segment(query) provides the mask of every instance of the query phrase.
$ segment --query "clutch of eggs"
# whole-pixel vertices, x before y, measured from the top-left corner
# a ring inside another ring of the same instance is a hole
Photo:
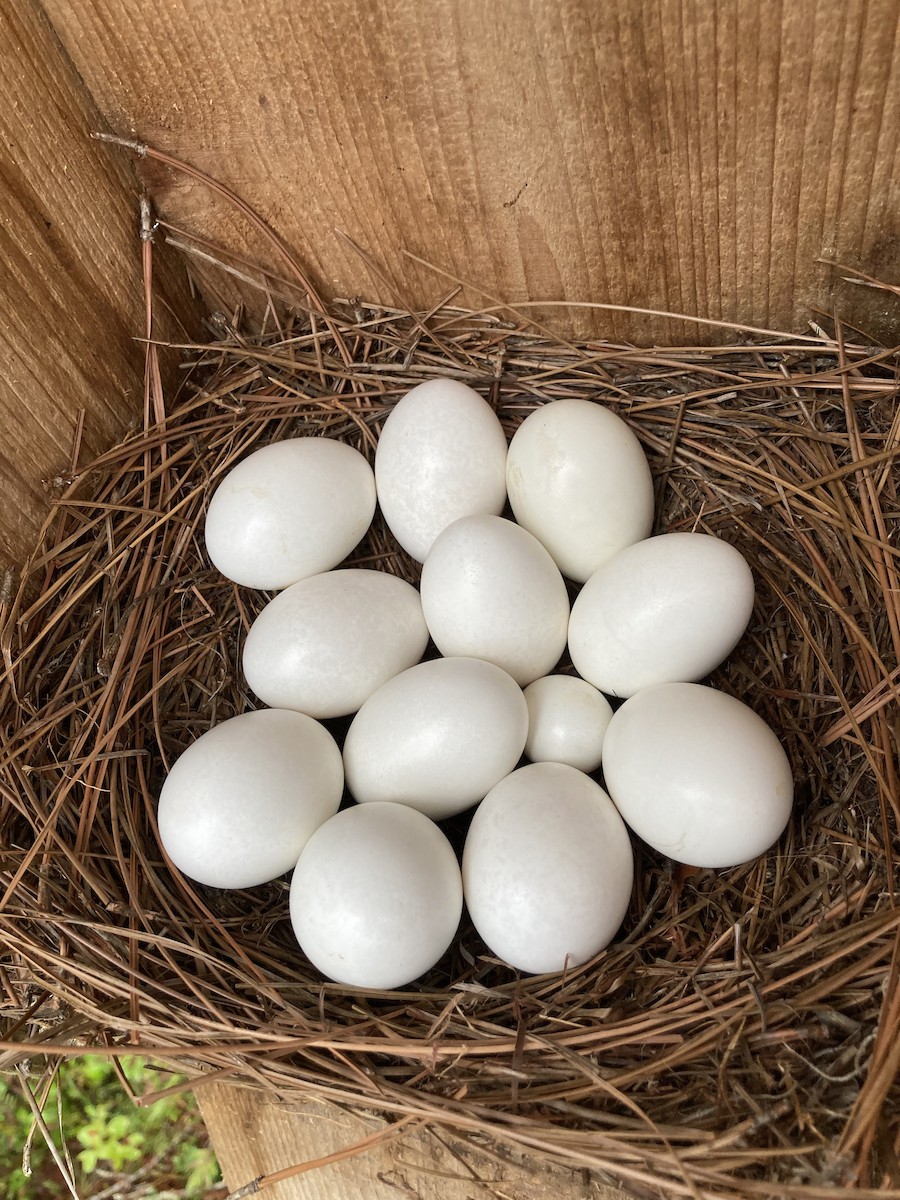
[[[239,585],[275,592],[250,627],[241,652],[245,682],[266,708],[224,721],[199,737],[175,762],[159,794],[159,837],[170,864],[198,883],[217,888],[249,888],[292,872],[289,911],[298,945],[322,975],[355,988],[395,989],[411,982],[440,962],[454,941],[464,904],[489,953],[518,971],[544,974],[578,967],[605,949],[625,919],[633,889],[632,834],[674,860],[709,869],[737,865],[769,850],[787,825],[794,795],[790,764],[774,732],[744,703],[699,682],[726,658],[746,630],[755,600],[752,572],[736,548],[710,534],[671,532],[651,537],[654,491],[649,467],[636,436],[614,412],[584,399],[548,402],[524,419],[509,444],[494,410],[472,389],[457,380],[432,379],[401,397],[384,423],[372,468],[358,450],[325,437],[298,438],[266,446],[243,459],[220,481],[209,503],[204,537],[213,566]],[[420,588],[378,570],[340,567],[370,528],[377,501],[399,546],[422,564]],[[438,821],[468,819],[461,863]],[[352,716],[341,749],[322,721]],[[567,647],[576,675],[556,670]],[[421,662],[430,637],[441,657]]]

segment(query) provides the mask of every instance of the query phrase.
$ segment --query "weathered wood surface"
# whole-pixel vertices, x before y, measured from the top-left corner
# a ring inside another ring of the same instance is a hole
[[[895,283],[898,277],[898,133],[900,129],[900,56],[894,53],[900,10],[896,0],[659,0],[497,0],[324,0],[312,5],[282,0],[46,0],[46,9],[100,107],[118,133],[138,135],[209,170],[254,204],[301,253],[326,292],[432,303],[449,283],[402,258],[403,247],[507,300],[539,299],[609,301],[778,327],[802,327],[809,302],[832,309],[836,274],[817,259],[838,259]],[[260,254],[259,240],[198,185],[154,171],[152,180],[165,212],[175,223]],[[698,331],[657,320],[601,316],[593,329],[670,342]],[[887,327],[889,297],[838,283],[842,315]],[[391,287],[373,279],[334,230],[344,229],[382,265]],[[584,320],[562,308],[555,320],[586,327]]]
[[[630,1200],[623,1192],[564,1169],[545,1169],[536,1176],[527,1166],[511,1157],[461,1151],[452,1138],[423,1132],[402,1135],[346,1160],[323,1166],[267,1187],[261,1194],[268,1200],[364,1200],[471,1200],[478,1196],[508,1200]],[[260,1175],[341,1151],[382,1128],[377,1118],[349,1117],[331,1104],[314,1104],[292,1109],[269,1100],[248,1089],[217,1083],[198,1088],[198,1098],[222,1166],[226,1186],[233,1191]]]
[[[24,556],[47,509],[47,482],[68,471],[80,411],[85,412],[82,457],[105,447],[139,411],[142,401],[143,349],[135,339],[143,331],[137,180],[127,160],[112,160],[108,150],[89,139],[101,118],[41,11],[28,0],[0,0],[0,397],[0,568]],[[187,311],[187,290],[162,274],[162,293]]]

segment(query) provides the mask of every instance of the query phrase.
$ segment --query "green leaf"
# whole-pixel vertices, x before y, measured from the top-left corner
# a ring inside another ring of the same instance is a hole
[[[186,1094],[165,1097],[147,1108],[135,1106],[122,1086],[111,1059],[98,1055],[69,1059],[59,1068],[44,1114],[52,1129],[57,1121],[57,1091],[61,1098],[64,1136],[79,1169],[79,1176],[87,1176],[99,1166],[126,1173],[137,1162],[159,1155],[159,1175],[171,1181],[171,1196],[201,1197],[218,1176],[218,1168],[193,1096]],[[26,1180],[21,1171],[21,1150],[34,1120],[17,1081],[8,1074],[0,1079],[0,1200],[37,1200],[35,1180],[48,1176],[41,1185],[41,1200],[66,1200],[65,1189],[45,1171],[52,1161],[42,1138],[35,1139],[32,1150],[34,1178]],[[122,1056],[120,1064],[134,1091],[141,1095],[183,1081],[186,1076],[153,1069],[137,1055]],[[91,1191],[88,1179],[82,1179],[84,1195]]]
[[[96,1168],[98,1161],[98,1156],[95,1150],[89,1149],[84,1149],[78,1153],[77,1159],[83,1170],[87,1173],[92,1173]]]
[[[114,1170],[119,1171],[128,1163],[138,1160],[142,1157],[140,1149],[128,1143],[108,1144],[105,1152],[102,1156],[110,1162]]]
[[[213,1151],[208,1148],[192,1148],[195,1152],[194,1161],[189,1170],[185,1184],[185,1190],[188,1196],[200,1196],[207,1192],[218,1181],[220,1174],[218,1164]]]
[[[112,1064],[108,1059],[99,1055],[90,1055],[85,1057],[82,1063],[80,1073],[86,1082],[93,1087],[97,1087],[115,1074]]]
[[[107,1129],[108,1135],[117,1138],[123,1138],[128,1134],[132,1124],[131,1116],[124,1113],[120,1113],[113,1116],[109,1121],[107,1125]]]
[[[94,1147],[100,1142],[102,1137],[101,1132],[95,1125],[91,1124],[84,1126],[76,1131],[77,1140],[85,1147]]]

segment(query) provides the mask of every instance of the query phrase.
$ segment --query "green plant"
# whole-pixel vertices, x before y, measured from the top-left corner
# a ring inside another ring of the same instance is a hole
[[[209,1192],[219,1178],[219,1169],[195,1101],[190,1091],[166,1096],[147,1106],[135,1105],[123,1087],[110,1058],[95,1055],[64,1061],[47,1088],[48,1075],[33,1069],[26,1082],[42,1107],[45,1123],[58,1148],[71,1159],[81,1200],[113,1195],[145,1200],[198,1200]],[[23,1080],[16,1074],[0,1078],[0,1176],[4,1181],[3,1200],[55,1199],[69,1194],[42,1134],[33,1130],[34,1117],[23,1093]],[[138,1056],[124,1056],[118,1063],[136,1097],[185,1081],[186,1077],[162,1071]]]

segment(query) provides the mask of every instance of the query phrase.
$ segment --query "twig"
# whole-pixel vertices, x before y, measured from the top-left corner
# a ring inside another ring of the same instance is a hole
[[[308,277],[305,270],[295,254],[258,214],[254,209],[229,188],[206,173],[166,152],[158,150],[145,143],[104,132],[96,132],[92,136],[97,140],[129,149],[140,157],[148,157],[164,164],[197,180],[222,196],[254,226],[292,271],[307,293],[314,308],[328,318],[325,306],[317,290]],[[347,348],[339,332],[335,326],[335,339],[346,362],[350,361]]]
[[[80,1200],[74,1181],[64,1160],[54,1142],[40,1109],[28,1084],[26,1071],[21,1064],[16,1064],[16,1071],[19,1076],[23,1093],[37,1125],[44,1139],[50,1153],[59,1170],[65,1184],[74,1200]]]
[[[244,1200],[246,1196],[254,1195],[268,1187],[304,1173],[356,1157],[377,1145],[384,1144],[412,1126],[422,1123],[414,1117],[404,1117],[393,1124],[342,1149],[314,1160],[310,1160],[257,1177],[228,1194],[225,1200]]]

